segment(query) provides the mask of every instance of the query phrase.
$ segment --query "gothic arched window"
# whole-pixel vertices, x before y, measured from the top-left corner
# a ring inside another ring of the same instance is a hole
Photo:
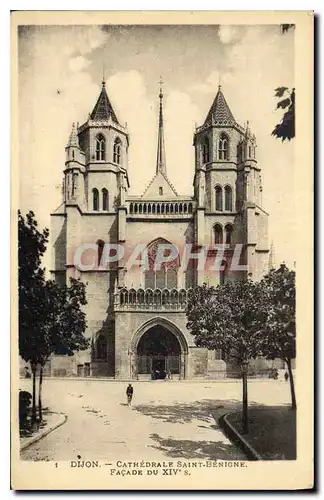
[[[223,242],[223,232],[222,227],[218,224],[217,223],[214,227],[214,238],[215,244],[222,244]]]
[[[72,182],[72,197],[75,197],[76,195],[77,188],[78,182],[78,175],[76,172],[74,175],[73,173]]]
[[[226,134],[222,133],[219,139],[218,146],[218,159],[221,160],[228,160],[229,154],[229,143],[228,138]]]
[[[232,189],[230,186],[226,186],[225,189],[225,210],[228,211],[232,211],[233,207],[232,193]]]
[[[163,257],[166,257],[170,255],[175,255],[174,259],[170,261],[162,261],[160,264],[161,269],[156,269],[156,264],[158,264],[157,257],[160,245],[171,245],[171,243],[162,238],[157,238],[148,245],[147,250],[149,269],[145,271],[144,275],[145,283],[145,288],[173,289],[177,287],[178,270],[180,266],[180,259],[176,248],[164,247]]]
[[[105,243],[101,240],[99,240],[97,241],[98,255],[98,266],[100,266],[103,252]]]
[[[113,162],[119,164],[121,163],[121,142],[119,138],[116,138],[114,142],[113,151]]]
[[[102,191],[102,210],[107,211],[108,211],[108,193],[107,189],[103,188]]]
[[[222,211],[223,209],[223,194],[221,186],[216,186],[215,191],[215,205],[216,211]]]
[[[205,137],[202,144],[202,159],[203,163],[208,163],[210,160],[210,148],[209,141],[208,137]]]
[[[99,134],[96,139],[96,160],[99,161],[103,161],[105,160],[106,146],[106,142],[104,136],[101,134]]]
[[[99,209],[99,193],[97,189],[95,187],[92,191],[93,195],[93,209],[94,211],[98,211]]]
[[[231,224],[227,224],[225,227],[225,243],[227,244],[231,244],[232,242],[232,238],[233,226]]]

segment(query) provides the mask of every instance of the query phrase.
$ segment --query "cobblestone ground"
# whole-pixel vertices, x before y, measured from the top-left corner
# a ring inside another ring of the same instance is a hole
[[[240,405],[241,397],[241,382],[174,382],[170,381],[134,382],[134,397],[132,407],[127,407],[125,391],[127,383],[111,381],[55,380],[46,379],[44,383],[43,396],[44,407],[67,414],[68,419],[65,424],[22,452],[22,460],[77,460],[78,456],[83,460],[115,461],[120,459],[129,460],[163,460],[175,458],[210,460],[230,460],[245,459],[244,455],[225,437],[212,415],[226,407]],[[249,382],[249,399],[251,403],[271,405],[279,405],[289,403],[289,385],[284,382],[271,380]],[[31,381],[21,380],[21,389],[31,390]]]

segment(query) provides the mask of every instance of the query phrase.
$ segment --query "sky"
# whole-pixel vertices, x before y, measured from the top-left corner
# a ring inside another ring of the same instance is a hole
[[[155,172],[157,140],[159,79],[161,74],[164,84],[164,114],[167,175],[179,194],[192,194],[194,167],[193,133],[196,126],[202,124],[217,92],[219,82],[236,121],[243,125],[248,119],[257,139],[257,158],[263,180],[263,207],[269,214],[269,244],[274,243],[276,265],[284,261],[291,266],[295,262],[294,247],[295,205],[294,176],[294,140],[282,142],[271,135],[273,128],[280,120],[282,112],[277,110],[274,89],[281,86],[294,88],[294,29],[282,34],[279,25],[234,26],[230,25],[172,26],[97,26],[23,26],[19,28],[18,58],[19,64],[19,205],[23,213],[33,209],[41,227],[50,227],[50,214],[61,202],[61,188],[65,157],[65,148],[73,122],[84,122],[96,103],[104,72],[107,91],[120,123],[127,124],[130,137],[129,160],[130,194],[142,194]]]

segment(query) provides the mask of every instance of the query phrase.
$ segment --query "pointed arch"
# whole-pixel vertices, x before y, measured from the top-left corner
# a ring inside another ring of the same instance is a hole
[[[223,242],[223,230],[222,226],[218,223],[217,222],[214,226],[214,242],[217,246],[217,244],[222,244]]]
[[[223,191],[221,186],[220,185],[216,185],[215,190],[215,207],[216,211],[222,211],[223,209]]]
[[[161,316],[156,316],[150,319],[141,325],[136,332],[135,332],[131,341],[131,348],[132,352],[136,352],[138,344],[140,340],[143,335],[147,331],[154,326],[162,326],[166,328],[175,335],[179,343],[182,353],[187,354],[188,352],[188,344],[186,339],[183,333],[176,324],[168,319]]]
[[[232,243],[232,238],[233,228],[232,224],[226,224],[225,229],[225,243],[231,245]]]
[[[92,192],[93,202],[93,209],[94,211],[98,211],[99,209],[99,193],[97,188],[93,188]]]
[[[232,187],[228,185],[226,186],[225,187],[225,211],[232,211],[233,209],[233,198]]]
[[[227,135],[223,132],[220,136],[219,138],[218,145],[218,159],[221,160],[228,160],[229,158],[229,139]]]
[[[102,135],[104,134],[98,134],[96,137],[96,160],[99,161],[105,161],[106,157],[106,141],[104,136]]]
[[[95,243],[97,244],[98,254],[97,253],[98,261],[98,266],[100,266],[103,252],[105,243],[104,242],[104,241],[100,239]]]
[[[180,266],[180,258],[177,249],[172,244],[172,243],[163,238],[157,238],[148,244],[146,250],[147,252],[149,269],[146,269],[144,273],[145,288],[157,289],[155,288],[164,289],[170,289],[177,286],[178,271]],[[158,250],[160,245],[169,245],[173,247],[163,251],[163,255],[166,257],[171,254],[176,256],[170,261],[158,263],[157,260]]]
[[[73,173],[72,180],[72,197],[76,197],[78,185],[78,173]]]
[[[204,163],[206,163],[210,162],[210,145],[209,138],[206,136],[205,136],[202,143],[202,162]]]
[[[114,142],[113,149],[113,162],[119,164],[121,164],[121,148],[122,144],[120,139],[121,138],[117,137]]]
[[[103,188],[102,191],[102,210],[104,211],[108,211],[109,209],[109,201],[108,190],[105,188]]]

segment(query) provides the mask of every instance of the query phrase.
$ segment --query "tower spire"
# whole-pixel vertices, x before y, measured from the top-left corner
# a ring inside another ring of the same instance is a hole
[[[102,85],[103,89],[104,88],[106,83],[105,76],[105,66],[103,62],[103,69],[102,67],[103,72]]]
[[[160,171],[166,173],[165,149],[164,142],[163,116],[163,83],[161,76],[159,82],[160,86],[159,99],[160,100],[159,107],[159,115],[158,138],[157,155],[156,170],[157,174]]]
[[[79,147],[77,132],[74,121],[72,124],[72,128],[67,146],[70,147]]]

